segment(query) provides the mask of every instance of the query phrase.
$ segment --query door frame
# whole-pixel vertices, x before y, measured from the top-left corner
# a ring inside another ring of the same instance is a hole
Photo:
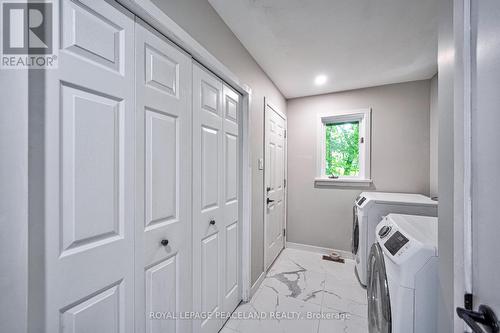
[[[189,54],[195,60],[211,71],[234,89],[241,94],[241,139],[240,143],[241,159],[240,169],[241,173],[240,191],[241,195],[241,202],[239,210],[239,215],[242,227],[240,235],[241,243],[241,252],[240,256],[241,270],[242,299],[247,302],[250,298],[251,282],[251,230],[252,210],[251,195],[252,191],[251,182],[252,171],[251,166],[250,133],[250,121],[249,114],[252,91],[251,87],[244,83],[222,63],[161,10],[150,0],[114,0],[122,5],[138,17],[147,23]]]
[[[267,218],[266,209],[267,205],[266,198],[267,200],[266,181],[266,170],[265,166],[266,152],[266,132],[268,112],[268,107],[278,114],[279,116],[283,118],[285,124],[284,147],[284,178],[285,182],[284,191],[284,216],[283,227],[285,231],[285,234],[283,238],[283,250],[286,246],[287,228],[287,192],[288,188],[287,173],[287,141],[288,137],[287,128],[287,116],[282,112],[266,97],[264,97],[264,115],[263,148],[264,173],[262,186],[263,190],[263,196],[262,200],[263,206],[262,214],[263,212],[264,244],[263,258],[264,266],[264,275],[272,265],[272,263],[266,268],[267,246],[267,236],[266,231],[267,223]]]
[[[453,181],[449,188],[445,189],[439,188],[439,195],[450,193],[452,198],[446,200],[452,202],[452,209],[445,214],[452,217],[452,221],[441,220],[439,224],[453,224],[453,231],[451,248],[440,252],[446,252],[447,259],[452,259],[453,275],[453,293],[450,299],[445,299],[444,304],[452,311],[453,321],[450,326],[455,333],[463,332],[468,330],[467,326],[455,313],[456,307],[464,307],[464,294],[472,293],[473,284],[472,277],[472,199],[471,190],[472,180],[471,133],[472,95],[471,79],[473,71],[472,52],[473,44],[471,38],[471,0],[451,0],[443,4],[439,12],[440,28],[438,59],[438,68],[444,72],[444,77],[438,77],[438,86],[445,85],[448,92],[438,92],[439,104],[439,113],[452,113],[452,124],[445,124],[453,127],[452,147],[446,147],[453,152],[452,169]],[[446,313],[443,320],[448,320],[450,313]],[[439,210],[448,208],[440,206]],[[440,82],[444,78],[444,83]]]

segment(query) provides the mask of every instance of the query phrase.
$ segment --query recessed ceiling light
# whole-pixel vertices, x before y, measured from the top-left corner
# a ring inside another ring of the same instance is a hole
[[[323,85],[327,80],[327,76],[325,75],[320,75],[316,76],[316,77],[314,81],[316,85]]]

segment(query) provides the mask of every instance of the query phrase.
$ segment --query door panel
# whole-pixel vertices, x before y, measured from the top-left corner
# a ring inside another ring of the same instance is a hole
[[[116,284],[100,292],[96,295],[81,301],[62,311],[61,317],[63,332],[73,333],[96,332],[122,332],[124,328],[121,320],[124,316],[123,309],[120,305],[121,301],[120,296],[120,291],[124,286]]]
[[[95,64],[123,73],[125,69],[124,66],[125,61],[132,61],[124,53],[129,43],[123,38],[128,34],[118,20],[114,20],[114,16],[107,16],[108,10],[100,11],[99,7],[85,1],[77,2],[65,0],[61,2],[62,10],[61,24],[62,28],[61,41],[62,47],[65,51]]]
[[[232,134],[226,133],[225,138],[225,158],[226,162],[225,167],[225,195],[226,203],[232,203],[237,200],[238,192],[238,137]]]
[[[239,223],[235,222],[226,228],[226,247],[225,249],[226,257],[225,288],[226,298],[232,296],[232,293],[237,292],[239,276],[238,272],[239,272],[238,258],[239,250],[238,252],[239,235],[238,224]]]
[[[240,269],[239,264],[240,247],[239,228],[239,178],[239,133],[238,116],[240,112],[240,96],[234,91],[226,85],[223,86],[223,107],[224,123],[223,127],[224,133],[223,147],[224,173],[225,176],[223,180],[224,187],[224,211],[224,249],[223,254],[224,260],[223,271],[220,278],[223,279],[224,291],[223,308],[225,312],[232,312],[237,306],[241,299],[241,287],[239,283],[239,274]]]
[[[239,261],[240,252],[239,248],[240,240],[238,221],[239,211],[239,126],[237,122],[239,111],[239,95],[206,70],[195,64],[193,69],[193,208],[194,242],[193,246],[194,292],[194,311],[215,311],[232,312],[241,300],[240,272]],[[223,322],[218,317],[195,322],[194,332],[217,332],[222,326]]]
[[[202,133],[201,138],[202,158],[200,167],[202,171],[202,209],[205,210],[219,207],[219,180],[220,182],[219,163],[219,144],[220,130],[210,128],[203,126],[201,129]]]
[[[265,123],[265,182],[266,186],[265,223],[265,233],[264,237],[265,241],[265,270],[269,267],[276,258],[284,246],[284,237],[283,233],[285,225],[285,193],[284,189],[285,173],[285,119],[269,105],[266,102]]]
[[[201,276],[202,286],[201,294],[202,298],[202,303],[201,312],[209,312],[220,311],[220,300],[219,281],[220,279],[219,274],[220,268],[219,257],[220,247],[218,233],[216,233],[202,240],[202,252],[201,259],[202,272]]]
[[[173,256],[154,265],[146,270],[145,288],[146,292],[145,302],[146,308],[146,314],[158,311],[160,308],[162,312],[174,314],[180,311],[177,300],[178,298],[184,296],[178,294],[179,287],[177,263],[177,257]],[[155,332],[177,332],[177,326],[175,320],[146,320],[146,332],[150,333]]]
[[[145,137],[146,143],[145,148],[146,162],[146,198],[146,227],[158,226],[160,224],[166,224],[178,221],[178,215],[177,198],[179,197],[178,168],[178,161],[177,154],[179,150],[178,126],[177,117],[145,109],[145,120],[146,124]]]
[[[221,274],[224,268],[223,247],[224,242],[223,207],[223,145],[222,92],[222,82],[195,64],[193,68],[193,243],[194,304],[193,309],[200,312],[209,311],[222,311],[223,304]],[[222,327],[222,321],[216,317],[194,322],[194,332],[216,332]]]
[[[45,219],[44,258],[45,262],[44,301],[45,332],[133,332],[133,259],[134,151],[134,75],[133,66],[125,67],[124,62],[134,63],[134,23],[132,15],[115,3],[63,0],[53,3],[61,21],[59,36],[61,43],[58,69],[46,71],[45,138]]]
[[[191,230],[189,205],[191,192],[190,165],[190,155],[186,153],[191,145],[191,114],[189,96],[189,91],[191,84],[191,59],[162,36],[139,20],[136,24],[136,145],[136,217],[138,222],[135,227],[135,278],[136,332],[144,332],[185,332],[190,330],[189,320],[161,319],[150,319],[150,312],[170,313],[191,311]]]
[[[63,84],[61,88],[62,106],[62,130],[61,145],[63,202],[62,213],[64,222],[62,226],[62,256],[116,240],[123,232],[123,215],[117,210],[124,205],[120,200],[120,189],[124,187],[123,176],[118,167],[123,164],[123,154],[119,151],[124,144],[124,111],[123,104],[119,101],[101,96],[96,92],[90,92]]]

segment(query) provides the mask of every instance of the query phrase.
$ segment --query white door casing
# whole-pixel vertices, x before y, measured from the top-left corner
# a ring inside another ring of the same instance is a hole
[[[265,270],[267,270],[284,247],[285,239],[286,201],[285,179],[286,163],[286,120],[283,115],[272,105],[265,101],[265,161],[264,176],[265,180],[264,199],[264,257]]]
[[[190,209],[191,195],[191,86],[192,64],[190,56],[184,53],[153,29],[137,18],[136,29],[136,189],[135,262],[135,278],[136,332],[158,333],[163,332],[188,332],[192,329],[189,320],[150,319],[150,314],[155,312],[175,314],[191,310],[192,291],[191,274],[191,213]]]
[[[238,121],[240,117],[239,95],[225,85],[221,81],[199,65],[194,63],[193,70],[193,273],[194,311],[205,313],[221,311],[232,312],[241,299],[240,269],[239,258],[240,252],[239,197],[239,130]],[[194,332],[216,332],[221,328],[223,323],[219,317],[194,321]]]
[[[471,6],[472,44],[474,48],[472,59],[472,72],[471,147],[471,166],[472,240],[472,289],[475,311],[480,304],[489,305],[500,317],[500,294],[498,290],[498,278],[500,271],[498,264],[500,260],[500,227],[497,207],[499,198],[500,179],[498,175],[498,166],[500,162],[500,151],[496,148],[496,144],[500,139],[500,133],[498,129],[500,122],[500,114],[498,110],[500,103],[500,96],[498,92],[500,88],[500,49],[498,45],[498,32],[500,28],[500,5],[498,1],[488,0],[481,1],[473,0]]]
[[[60,33],[59,69],[46,71],[45,138],[45,303],[45,332],[133,332],[134,280],[133,272],[134,238],[134,159],[134,20],[132,15],[115,3],[85,0],[78,2],[63,0],[54,4],[56,13],[61,14]]]

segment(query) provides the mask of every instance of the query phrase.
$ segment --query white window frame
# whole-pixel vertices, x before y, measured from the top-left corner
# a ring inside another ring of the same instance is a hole
[[[366,186],[372,183],[371,176],[371,107],[364,109],[357,109],[353,110],[337,111],[327,114],[322,114],[318,115],[317,126],[317,168],[315,181],[315,185],[323,186],[327,185],[342,186]],[[325,174],[326,160],[325,154],[326,150],[325,143],[326,129],[326,125],[330,124],[348,122],[355,122],[359,122],[359,135],[360,139],[359,148],[359,155],[360,171],[358,176],[340,176],[334,179],[330,178]]]

